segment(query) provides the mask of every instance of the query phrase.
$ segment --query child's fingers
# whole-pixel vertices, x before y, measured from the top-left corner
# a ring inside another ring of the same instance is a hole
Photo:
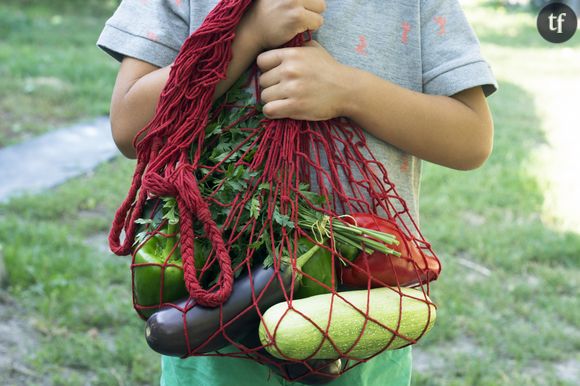
[[[262,101],[265,103],[273,102],[273,101],[286,99],[289,95],[286,95],[285,89],[279,84],[263,89],[260,96]]]
[[[303,24],[302,25],[302,30],[299,32],[304,32],[308,30],[314,31],[319,29],[323,25],[324,21],[323,17],[319,13],[306,9],[304,9],[302,20]]]
[[[266,72],[278,66],[282,63],[283,59],[283,52],[281,52],[287,48],[283,48],[279,49],[275,49],[267,51],[262,53],[257,56],[256,62],[258,66],[262,72]]]
[[[265,116],[271,119],[277,119],[286,118],[290,117],[292,110],[292,101],[289,99],[282,99],[280,100],[276,100],[268,103],[263,106],[263,112]]]
[[[326,9],[326,2],[323,0],[303,0],[303,7],[313,12],[320,13],[318,14],[323,13]]]
[[[260,75],[259,80],[259,84],[262,89],[264,89],[272,86],[279,83],[282,77],[282,72],[280,66],[278,66]]]

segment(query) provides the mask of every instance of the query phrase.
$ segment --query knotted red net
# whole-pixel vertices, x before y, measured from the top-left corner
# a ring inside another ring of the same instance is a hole
[[[343,117],[321,122],[266,119],[246,87],[252,84],[259,96],[256,68],[236,83],[223,97],[212,103],[216,85],[226,75],[234,32],[251,0],[223,0],[213,9],[199,29],[186,40],[172,68],[152,121],[135,138],[138,160],[129,194],[116,213],[109,239],[112,251],[120,255],[132,254],[133,303],[140,316],[147,320],[147,339],[150,346],[162,354],[178,356],[215,355],[251,359],[270,366],[286,379],[310,383],[325,383],[388,349],[397,349],[416,342],[432,327],[436,308],[429,298],[429,282],[440,274],[440,264],[390,180],[384,166],[369,152],[363,131]],[[300,34],[287,45],[298,46],[304,42]]]

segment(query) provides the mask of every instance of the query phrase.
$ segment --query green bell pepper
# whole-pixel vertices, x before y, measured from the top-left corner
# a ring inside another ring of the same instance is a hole
[[[178,239],[177,235],[166,237],[161,234],[155,234],[146,241],[135,253],[133,270],[134,274],[133,279],[135,301],[136,305],[145,307],[156,306],[156,307],[138,309],[138,313],[147,318],[159,309],[162,303],[174,301],[188,294],[185,286],[182,263],[179,248],[175,245]],[[169,225],[160,231],[165,234],[174,234],[175,225]],[[163,293],[163,299],[160,298]]]
[[[302,272],[309,275],[330,288],[335,289],[333,285],[332,264],[332,254],[328,249],[321,247],[301,268]],[[304,298],[321,294],[331,293],[328,289],[319,284],[313,280],[303,275],[301,279],[301,283],[298,288],[294,293],[294,298]],[[298,240],[299,248],[307,250],[313,247],[315,245],[306,238],[302,238]],[[336,284],[336,279],[333,283]]]
[[[184,280],[183,265],[178,244],[179,236],[176,232],[178,224],[168,224],[156,234],[149,238],[135,253],[133,269],[134,273],[133,279],[135,302],[140,315],[147,318],[159,309],[163,303],[175,301],[188,295]],[[199,278],[199,272],[205,263],[207,256],[200,240],[196,239],[194,243],[195,257],[194,255],[195,265]],[[163,291],[160,290],[163,282]],[[164,297],[161,299],[161,292]]]

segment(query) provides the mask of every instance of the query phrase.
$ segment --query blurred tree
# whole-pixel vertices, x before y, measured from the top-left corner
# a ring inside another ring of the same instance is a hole
[[[68,11],[73,12],[77,11],[79,12],[88,11],[92,13],[109,14],[113,12],[121,1],[122,0],[53,0],[49,1],[45,0],[2,0],[2,3],[7,4],[16,4],[21,7],[34,6],[43,6],[58,11]]]
[[[580,13],[580,0],[497,0],[496,4],[503,6],[519,6],[528,7],[535,11],[540,9],[549,3],[558,1],[564,3],[568,5],[573,9],[574,9],[577,15]]]
[[[558,2],[560,2],[568,5],[574,10],[577,15],[580,13],[580,0],[559,0]],[[555,2],[557,1],[551,0],[531,0],[532,3],[535,8],[539,9],[551,2]]]

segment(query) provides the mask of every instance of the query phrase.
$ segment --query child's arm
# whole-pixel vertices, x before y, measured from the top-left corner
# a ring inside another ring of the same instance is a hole
[[[289,118],[309,120],[323,120],[341,116],[347,117],[378,138],[422,159],[456,169],[466,170],[478,167],[487,159],[492,149],[493,126],[492,119],[481,87],[471,88],[450,97],[423,94],[406,89],[365,71],[339,63],[318,43],[312,41],[299,48],[284,48],[263,53],[258,56],[258,63],[263,73],[259,82],[263,90],[261,96],[265,104],[263,111],[270,118]]]
[[[120,151],[128,158],[136,158],[136,153],[132,143],[134,137],[153,117],[161,93],[168,79],[171,65],[161,68],[135,58],[125,57],[121,64],[117,77],[111,100],[110,117],[113,137]],[[213,100],[218,98],[240,77],[243,72],[255,58],[260,51],[259,45],[253,35],[240,25],[238,33],[232,45],[233,57],[227,70],[227,78],[217,84]]]
[[[349,67],[344,73],[344,83],[348,89],[349,100],[343,101],[341,114],[348,117],[373,135],[397,147],[422,159],[455,169],[468,170],[481,166],[491,153],[493,142],[493,121],[483,92],[480,86],[462,91],[450,97],[424,94],[406,89],[368,72]]]
[[[323,23],[322,13],[326,7],[324,0],[279,1],[265,0],[257,0],[246,13],[239,26],[232,47],[234,56],[228,67],[226,78],[217,84],[214,100],[226,92],[255,59],[260,51],[283,44],[299,33],[308,30],[317,30]],[[133,138],[152,118],[161,93],[167,81],[171,65],[161,68],[141,60],[125,57],[122,62],[114,88],[111,104],[111,124],[113,137],[120,151],[128,158],[135,158],[136,154],[132,144]],[[270,21],[277,20],[276,24]]]

